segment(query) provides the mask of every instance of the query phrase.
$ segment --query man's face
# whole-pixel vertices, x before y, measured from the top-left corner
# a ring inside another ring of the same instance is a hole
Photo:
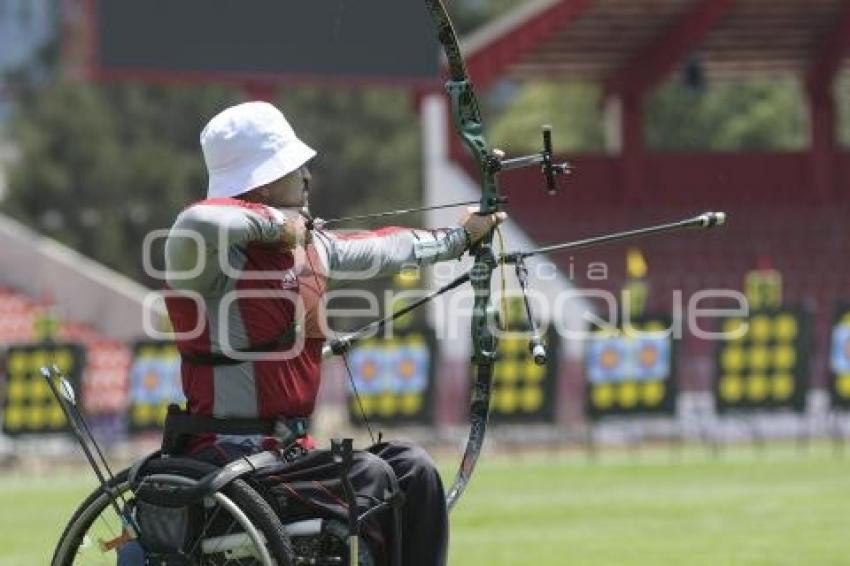
[[[267,202],[268,205],[279,208],[303,208],[307,206],[308,200],[309,183],[311,179],[311,174],[305,165],[295,171],[268,185]]]

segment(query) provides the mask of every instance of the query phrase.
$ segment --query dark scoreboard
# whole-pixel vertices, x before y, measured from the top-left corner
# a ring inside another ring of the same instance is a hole
[[[439,49],[433,24],[424,3],[385,0],[91,0],[93,63],[95,75],[126,77],[228,79],[269,78],[384,80],[402,83],[433,83],[439,76]]]

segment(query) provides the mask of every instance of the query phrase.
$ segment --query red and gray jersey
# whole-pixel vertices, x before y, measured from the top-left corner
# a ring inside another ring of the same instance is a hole
[[[465,251],[466,237],[462,228],[431,230],[395,228],[353,233],[318,232],[306,250],[286,251],[280,243],[285,216],[277,209],[236,199],[209,199],[188,207],[176,219],[165,245],[167,284],[166,303],[180,353],[184,354],[182,381],[190,413],[226,418],[288,418],[309,416],[313,411],[320,379],[321,350],[324,343],[322,304],[328,279],[368,278],[394,272],[411,263],[430,263],[459,257]],[[296,345],[281,345],[271,352],[245,354],[251,361],[228,365],[190,363],[187,358],[222,353],[233,358],[274,343],[291,330],[295,330]]]

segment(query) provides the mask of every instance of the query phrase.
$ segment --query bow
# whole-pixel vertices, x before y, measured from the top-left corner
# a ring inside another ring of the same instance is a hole
[[[517,168],[540,165],[550,194],[556,193],[555,176],[569,172],[569,165],[553,163],[551,127],[543,126],[543,151],[537,154],[504,160],[504,153],[489,146],[484,134],[483,123],[471,80],[468,75],[453,25],[442,0],[424,0],[437,29],[437,36],[447,58],[449,81],[445,84],[451,103],[451,112],[455,130],[471,153],[479,171],[481,190],[479,214],[488,215],[499,212],[505,200],[500,195],[496,177],[500,171]],[[493,229],[470,250],[475,261],[468,275],[474,294],[471,328],[473,354],[472,361],[475,368],[475,378],[470,399],[470,432],[460,466],[453,483],[447,493],[447,506],[451,510],[463,492],[473,472],[484,441],[489,413],[492,381],[498,343],[494,330],[499,323],[497,313],[491,302],[491,286],[493,273],[500,261],[493,252]],[[532,331],[532,352],[541,363],[545,363],[545,353],[526,297],[525,305]],[[525,269],[522,262],[517,262],[517,275],[521,288],[525,291]]]
[[[475,378],[470,401],[470,431],[460,466],[453,483],[447,493],[447,506],[451,510],[465,489],[474,470],[483,445],[489,415],[492,379],[497,347],[497,339],[493,331],[495,316],[491,300],[491,282],[497,259],[492,249],[493,235],[492,229],[472,250],[474,261],[469,277],[474,293],[471,329]],[[436,27],[438,39],[447,57],[449,76],[446,88],[450,98],[452,116],[455,130],[470,151],[479,171],[481,185],[480,214],[492,214],[502,210],[496,175],[498,169],[497,162],[484,136],[482,120],[477,99],[467,72],[454,28],[442,0],[424,0]]]
[[[521,287],[530,333],[529,350],[538,366],[547,363],[547,356],[536,320],[532,314],[526,291],[527,279],[526,259],[533,256],[583,249],[628,240],[692,229],[709,229],[726,224],[727,215],[723,212],[708,212],[682,220],[548,245],[530,250],[513,251],[496,256],[490,251],[487,267],[491,274],[496,265],[515,264],[517,279]],[[472,393],[470,433],[463,459],[454,482],[447,495],[447,505],[451,509],[469,481],[483,443],[489,411],[490,388],[496,343],[496,337],[491,332],[487,336],[490,341],[482,362],[474,358],[478,372]],[[474,265],[471,270],[462,274],[443,286],[380,319],[375,320],[344,336],[336,336],[323,349],[323,357],[338,355],[345,359],[345,354],[354,343],[379,331],[392,322],[445,293],[472,281],[476,274]],[[346,368],[356,396],[357,391],[346,361]],[[473,319],[473,338],[477,327]]]
[[[477,463],[484,441],[490,408],[491,387],[498,343],[495,329],[500,321],[490,298],[493,272],[499,264],[507,263],[493,252],[494,229],[491,229],[470,251],[474,261],[471,270],[439,289],[383,319],[375,321],[347,336],[334,338],[325,349],[325,355],[345,355],[352,342],[371,332],[378,330],[388,323],[440,295],[470,281],[474,294],[471,329],[475,375],[470,404],[470,431],[460,466],[446,497],[447,508],[452,509],[465,489]],[[470,151],[479,171],[482,196],[478,203],[478,215],[489,215],[499,212],[506,199],[500,195],[496,178],[500,171],[531,166],[540,166],[550,195],[556,191],[555,176],[569,172],[569,165],[553,163],[551,128],[543,126],[543,151],[536,154],[504,160],[504,153],[490,147],[486,140],[478,102],[466,69],[454,28],[442,0],[424,0],[436,28],[438,38],[447,58],[449,79],[446,88],[450,99],[454,128]],[[312,219],[308,228],[319,227],[341,221],[390,216],[470,204],[463,202],[327,220]],[[532,331],[532,351],[538,363],[545,363],[545,352],[526,298],[526,307]],[[521,259],[515,262],[521,287],[525,290],[526,271]]]
[[[473,473],[484,442],[490,409],[491,388],[498,344],[496,332],[498,316],[491,300],[493,271],[500,265],[513,264],[522,293],[531,336],[529,350],[538,364],[546,364],[546,351],[526,293],[527,271],[524,260],[534,255],[588,247],[628,239],[692,228],[708,228],[725,223],[724,213],[706,213],[682,221],[547,246],[533,250],[495,254],[493,248],[493,229],[470,250],[474,260],[472,268],[442,287],[381,319],[372,322],[346,336],[335,337],[324,349],[323,355],[344,355],[352,343],[379,330],[389,323],[439,296],[468,282],[472,285],[474,296],[471,329],[475,376],[470,398],[470,431],[460,466],[446,497],[447,506],[451,511],[464,491]],[[500,195],[496,177],[500,171],[539,165],[550,194],[556,193],[555,177],[569,172],[569,164],[554,164],[553,157],[551,127],[543,126],[543,149],[540,153],[509,159],[499,150],[491,148],[484,137],[484,129],[477,99],[467,72],[454,29],[442,0],[424,0],[436,27],[439,41],[447,57],[449,77],[446,87],[450,99],[454,128],[470,151],[479,171],[481,188],[478,214],[489,215],[500,211],[506,199]],[[386,216],[470,204],[466,203],[447,204],[329,220],[333,222]]]

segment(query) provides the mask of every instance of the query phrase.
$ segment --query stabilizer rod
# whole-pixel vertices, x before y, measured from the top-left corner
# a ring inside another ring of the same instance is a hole
[[[558,244],[546,246],[532,250],[512,252],[499,256],[498,262],[508,264],[518,264],[528,257],[551,252],[581,249],[623,240],[693,228],[706,229],[724,225],[728,216],[723,212],[708,212],[677,222],[668,223]],[[439,296],[469,281],[471,273],[467,272],[459,276],[446,285],[379,320],[367,324],[353,332],[333,339],[323,347],[322,358],[343,354],[348,351],[353,343],[378,331],[391,322]],[[534,356],[545,353],[538,349]]]
[[[707,212],[694,217],[676,222],[668,223],[642,228],[624,231],[606,235],[587,238],[570,242],[550,245],[527,251],[520,251],[503,254],[499,259],[502,263],[515,264],[518,260],[533,256],[552,252],[577,250],[627,239],[632,239],[647,236],[693,228],[706,229],[724,225],[727,218],[726,212]]]

